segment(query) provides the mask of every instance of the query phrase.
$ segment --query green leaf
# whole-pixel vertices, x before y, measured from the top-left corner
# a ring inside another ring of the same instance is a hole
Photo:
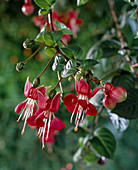
[[[44,15],[48,13],[49,13],[49,11],[50,7],[49,9],[45,9],[41,8],[40,10],[39,8],[38,15]]]
[[[44,41],[43,32],[40,32],[35,39],[35,41],[37,41],[43,43]]]
[[[83,52],[82,49],[78,46],[68,46],[69,50],[70,48],[71,50],[76,58],[82,57],[81,56]]]
[[[74,54],[73,53],[69,48],[65,47],[64,48],[60,48],[60,49],[64,55],[71,59],[74,58]]]
[[[98,161],[99,160],[99,156],[98,156],[93,152],[89,150],[86,154],[85,152],[84,159],[87,163],[92,164]]]
[[[63,32],[61,31],[55,31],[51,33],[56,44],[57,43],[61,40],[61,39],[63,35]]]
[[[90,0],[77,0],[77,6],[83,5],[84,4],[88,2]]]
[[[77,65],[75,60],[69,60],[66,65],[63,71],[62,72],[62,77],[67,77],[74,74],[76,71],[76,67]]]
[[[44,35],[43,35],[46,45],[51,46],[55,45],[55,42],[51,33],[44,33]]]
[[[116,142],[115,138],[111,132],[106,128],[99,128],[101,129],[97,129],[95,133],[93,138],[90,141],[94,149],[101,155],[106,157],[107,158],[113,158],[116,148]]]
[[[58,21],[55,21],[55,24],[57,28],[63,32],[63,34],[73,35],[72,34],[74,33],[67,27],[66,26],[66,25]]]
[[[49,10],[49,9],[53,4],[54,6],[55,0],[35,0],[35,2],[39,7],[44,9]]]
[[[46,48],[46,54],[50,57],[51,57],[55,54],[56,50],[57,49],[51,48]]]
[[[116,106],[112,111],[112,113],[115,113],[121,117],[123,117],[127,119],[133,119],[138,118],[138,89],[131,89],[127,91],[127,97],[126,101],[122,102],[117,104]]]
[[[84,70],[93,69],[93,65],[94,67],[97,63],[98,65],[98,61],[91,59],[87,59],[83,61],[82,61],[80,65],[80,69],[81,68]]]
[[[54,62],[52,66],[52,70],[55,71],[62,71],[64,67],[65,63],[64,57],[60,55],[58,56],[56,56]]]
[[[122,70],[120,70],[120,74],[116,76],[112,79],[112,84],[115,86],[121,86],[125,88],[126,90],[127,91],[131,89],[131,88],[134,89],[135,87],[135,79],[132,73]]]

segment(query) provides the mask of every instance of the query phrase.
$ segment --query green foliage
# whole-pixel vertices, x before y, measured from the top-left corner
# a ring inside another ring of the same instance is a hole
[[[116,142],[115,138],[111,132],[107,129],[105,128],[100,128],[102,129],[97,129],[95,132],[94,136],[91,141],[90,141],[95,150],[101,155],[104,156],[108,158],[113,158],[115,152],[116,146]]]
[[[63,34],[73,35],[72,34],[74,33],[67,27],[66,26],[66,25],[58,21],[55,21],[55,24],[57,28],[63,32]]]
[[[40,7],[46,10],[49,10],[51,6],[53,6],[55,2],[55,0],[35,0],[35,3]]]
[[[76,67],[77,65],[75,60],[69,60],[65,66],[63,71],[62,72],[62,77],[67,77],[73,75],[76,71]]]
[[[60,55],[61,56],[56,56],[54,62],[52,66],[52,70],[55,71],[62,71],[64,67],[65,63],[64,57]]]
[[[77,0],[77,6],[83,5],[84,4],[88,2],[90,0]]]
[[[81,67],[84,71],[85,70],[93,69],[93,65],[94,66],[99,63],[95,60],[91,59],[87,59],[83,61],[82,61],[80,65],[80,69]]]

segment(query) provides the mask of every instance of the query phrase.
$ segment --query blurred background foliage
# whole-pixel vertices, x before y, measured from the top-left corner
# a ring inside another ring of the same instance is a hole
[[[32,15],[27,17],[20,11],[24,1],[8,0],[0,0],[0,170],[57,170],[65,166],[69,162],[73,164],[73,170],[83,169],[84,170],[90,169],[95,170],[136,170],[138,166],[138,147],[137,120],[130,121],[128,129],[124,132],[118,132],[113,126],[110,121],[105,118],[100,122],[102,126],[106,125],[114,134],[117,140],[117,149],[113,160],[107,160],[106,164],[101,166],[97,164],[87,165],[83,159],[76,163],[73,162],[73,156],[78,148],[78,140],[80,136],[85,136],[85,131],[81,127],[77,133],[72,132],[73,127],[69,122],[70,114],[62,104],[59,111],[55,114],[65,122],[66,128],[61,131],[59,135],[55,137],[56,141],[53,147],[53,153],[48,153],[47,150],[43,151],[41,149],[41,144],[35,134],[35,131],[28,127],[26,128],[26,132],[24,136],[20,135],[22,126],[22,122],[16,123],[18,116],[14,111],[14,109],[17,104],[25,99],[23,92],[25,81],[29,74],[31,82],[36,77],[37,77],[49,59],[44,53],[38,53],[31,61],[26,64],[26,68],[20,73],[15,70],[15,64],[19,61],[25,60],[38,46],[34,46],[31,50],[25,50],[21,44],[28,38],[33,40],[39,32],[39,28],[35,27],[32,21]],[[85,5],[78,8],[76,6],[76,0],[65,1],[59,0],[56,9],[60,11],[69,9],[79,10],[79,18],[83,19],[83,25],[81,26],[76,39],[73,39],[68,43],[72,45],[76,44],[82,47],[83,51],[83,55],[81,59],[85,58],[89,50],[95,43],[99,42],[104,35],[108,36],[111,32],[116,40],[117,40],[115,33],[114,24],[108,5],[107,1],[103,0],[95,1],[91,0]],[[123,0],[116,0],[116,9],[122,26],[122,30],[129,47],[136,47],[138,43],[137,39],[134,39],[137,31],[137,24],[136,20],[129,16],[135,11],[136,6],[132,6]],[[106,58],[109,54],[104,47],[104,57],[101,61],[100,65],[95,68],[96,75],[100,78],[106,73],[111,71],[113,67],[117,67],[117,65],[113,65],[119,58]],[[50,85],[54,86],[57,81],[57,77],[50,67],[43,76],[41,82],[46,86]],[[63,86],[66,92],[67,93],[74,89],[74,82],[63,81]],[[38,8],[33,1],[35,8],[35,15],[37,15]],[[129,72],[128,66],[123,65],[122,68]],[[101,57],[101,48],[96,56]],[[134,58],[134,63],[138,61]]]

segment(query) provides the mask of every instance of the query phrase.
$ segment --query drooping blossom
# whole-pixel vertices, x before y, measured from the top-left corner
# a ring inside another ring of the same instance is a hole
[[[42,135],[42,149],[46,148],[45,147],[44,143],[48,140],[51,133],[51,131],[56,130],[62,130],[65,126],[64,122],[55,116],[54,113],[58,111],[60,102],[60,93],[56,94],[53,99],[49,98],[48,97],[46,94],[42,94],[41,92],[38,92],[38,109],[35,114],[35,115],[28,117],[27,122],[30,126],[35,126],[39,128],[38,132],[38,136],[41,137]]]
[[[125,100],[126,100],[127,96],[127,92],[126,91],[123,87],[119,86],[114,87],[116,86],[114,86],[110,83],[106,83],[104,86],[104,90],[105,96],[103,100],[103,105],[107,108],[111,110],[113,110],[115,107],[117,102],[118,103],[119,103]]]
[[[103,88],[104,87],[99,87],[95,88],[93,92],[92,91],[91,86],[83,79],[82,79],[78,82],[77,80],[76,83],[76,90],[78,94],[78,97],[74,94],[73,93],[66,95],[64,99],[64,103],[68,111],[72,113],[72,115],[70,121],[72,124],[72,120],[75,113],[76,113],[75,123],[76,125],[74,129],[76,131],[78,130],[78,126],[81,118],[81,122],[83,122],[85,112],[87,115],[94,116],[97,114],[97,111],[94,105],[89,102],[88,98],[93,97],[99,90]]]
[[[18,121],[19,123],[21,116],[23,121],[24,119],[24,123],[23,128],[21,134],[23,135],[25,130],[26,122],[28,117],[33,115],[35,113],[36,109],[37,102],[36,101],[38,98],[38,91],[42,93],[43,94],[45,94],[46,90],[50,87],[45,88],[44,86],[37,87],[37,88],[32,86],[34,85],[29,81],[29,77],[28,77],[25,84],[24,90],[24,94],[27,98],[27,99],[20,103],[16,106],[15,111],[16,113],[20,113],[20,115],[17,121],[17,123]]]

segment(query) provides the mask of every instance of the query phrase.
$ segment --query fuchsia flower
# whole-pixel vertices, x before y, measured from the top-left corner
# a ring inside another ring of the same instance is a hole
[[[25,130],[26,122],[28,117],[33,115],[35,113],[36,109],[35,103],[37,105],[36,101],[38,98],[38,91],[42,93],[42,94],[46,94],[45,93],[47,89],[48,88],[42,87],[44,86],[38,87],[37,88],[32,86],[34,85],[29,81],[29,76],[26,81],[25,87],[24,90],[24,94],[27,98],[26,100],[20,103],[16,106],[15,111],[16,113],[20,113],[20,115],[17,121],[18,122],[19,122],[21,117],[23,116],[22,120],[24,120],[24,124],[21,134],[23,135]]]
[[[51,132],[54,130],[62,130],[65,126],[64,122],[55,116],[54,113],[58,111],[60,102],[60,93],[56,94],[53,99],[49,98],[48,97],[47,95],[42,93],[39,90],[38,92],[38,109],[35,114],[35,115],[28,117],[27,122],[30,126],[35,126],[39,128],[38,132],[38,136],[41,137],[42,135],[42,149],[46,148],[45,147],[44,143],[48,140],[49,140],[49,136],[51,136]]]
[[[127,96],[127,92],[126,91],[123,87],[119,86],[114,87],[111,83],[106,83],[104,87],[104,90],[105,96],[103,100],[103,103],[105,107],[111,110],[113,110],[116,105],[116,103],[119,103],[125,100],[126,100]]]
[[[88,98],[93,97],[99,90],[103,88],[104,87],[99,87],[95,88],[93,92],[92,93],[91,86],[83,79],[82,79],[78,82],[77,80],[76,83],[76,90],[78,94],[78,97],[74,94],[71,93],[71,94],[66,95],[64,99],[64,103],[68,111],[72,113],[72,115],[70,121],[72,124],[72,120],[75,113],[77,113],[75,121],[76,127],[74,129],[76,132],[78,129],[78,125],[81,118],[81,122],[83,122],[85,112],[87,115],[94,116],[97,114],[97,111],[94,105],[89,102]]]

